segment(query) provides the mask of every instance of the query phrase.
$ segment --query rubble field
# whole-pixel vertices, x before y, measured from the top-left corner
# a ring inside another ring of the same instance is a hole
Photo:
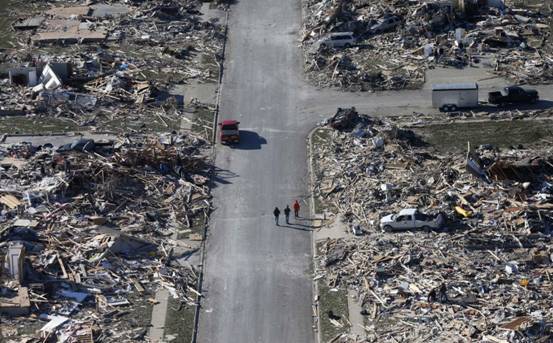
[[[439,67],[465,68],[471,66],[487,69],[518,84],[537,84],[550,83],[553,78],[551,66],[553,59],[550,39],[551,3],[528,4],[528,2],[495,0],[483,1],[470,0],[414,1],[304,0],[303,5],[304,21],[303,34],[301,38],[305,57],[305,68],[308,78],[316,85],[322,87],[336,87],[353,91],[381,90],[419,88],[425,81],[425,69]],[[353,35],[353,41],[344,41],[335,46],[327,40],[330,34],[347,33]]]
[[[328,120],[313,149],[315,180],[314,195],[334,220],[338,214],[352,233],[355,229],[357,234],[338,239],[328,239],[318,242],[314,278],[331,289],[351,289],[357,294],[364,319],[365,338],[342,333],[332,338],[332,342],[421,342],[436,341],[459,342],[473,341],[492,342],[550,342],[553,336],[553,313],[550,305],[553,286],[551,279],[553,256],[551,248],[553,215],[553,158],[547,138],[527,146],[518,145],[502,147],[486,144],[476,145],[466,141],[464,151],[443,151],[435,148],[397,119],[376,118],[359,114],[352,108],[338,110],[335,116]],[[382,230],[383,216],[414,208],[429,217],[438,213],[446,221],[437,228]],[[333,318],[335,327],[350,326],[346,317]]]
[[[210,146],[206,140],[190,134],[178,135],[165,134],[161,135],[134,135],[107,141],[80,139],[56,149],[50,144],[37,146],[30,144],[1,145],[0,149],[1,159],[0,198],[0,254],[5,257],[0,269],[0,339],[4,342],[133,342],[146,340],[157,289],[166,288],[173,299],[171,304],[179,309],[189,308],[191,313],[197,304],[197,284],[199,271],[188,259],[199,247],[191,242],[203,240],[203,230],[211,210],[211,197],[209,192]],[[191,337],[179,337],[183,342]]]
[[[225,31],[217,16],[204,19],[204,12],[210,8],[224,10],[226,5],[213,2],[205,4],[196,0],[144,1],[134,0],[84,4],[68,1],[45,1],[25,5],[25,11],[15,7],[11,26],[15,41],[12,48],[0,50],[0,115],[13,126],[18,126],[16,115],[32,123],[39,118],[59,119],[85,131],[124,133],[131,132],[147,133],[177,130],[196,119],[195,112],[213,108],[194,99],[186,99],[182,86],[200,83],[217,83]]]

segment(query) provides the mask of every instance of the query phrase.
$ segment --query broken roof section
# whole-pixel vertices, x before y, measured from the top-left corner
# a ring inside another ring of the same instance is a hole
[[[107,38],[107,34],[106,30],[95,23],[81,21],[83,18],[89,16],[98,11],[98,17],[103,17],[118,14],[125,13],[126,6],[100,6],[96,9],[89,6],[74,6],[72,7],[55,7],[45,12],[50,18],[40,22],[37,33],[31,37],[31,41],[38,44],[57,43],[69,44],[82,43],[101,42]]]
[[[39,80],[41,83],[34,88],[33,89],[34,92],[39,92],[45,89],[50,90],[56,89],[62,85],[62,81],[61,80],[50,66],[51,65],[47,65],[44,69],[41,76]]]
[[[121,4],[97,4],[91,6],[92,10],[91,16],[99,18],[114,17],[124,15],[129,13],[129,7]]]
[[[34,17],[25,19],[21,19],[15,23],[13,24],[13,28],[19,30],[35,29],[39,27],[43,23],[46,18],[47,17],[41,16],[36,16],[38,17]]]
[[[53,17],[60,18],[79,18],[83,16],[88,16],[93,10],[88,6],[75,6],[71,7],[54,7],[45,13]]]
[[[77,21],[76,25],[72,25],[67,28],[67,31],[45,32],[40,32],[31,38],[32,42],[37,43],[54,43],[58,42],[70,44],[71,43],[78,43],[101,42],[107,38],[107,34],[103,29],[92,30],[87,27],[82,27]]]

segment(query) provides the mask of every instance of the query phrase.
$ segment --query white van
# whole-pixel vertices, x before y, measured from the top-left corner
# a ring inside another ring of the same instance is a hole
[[[320,47],[331,47],[329,48],[343,47],[347,48],[352,47],[355,42],[356,41],[352,32],[342,32],[338,33],[332,33],[327,35],[320,39],[317,43]]]

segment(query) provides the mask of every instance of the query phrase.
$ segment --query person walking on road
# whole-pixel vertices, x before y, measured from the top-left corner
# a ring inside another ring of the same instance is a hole
[[[275,219],[276,224],[278,227],[279,223],[279,219],[280,211],[278,207],[275,207],[274,211],[273,212]]]
[[[299,217],[300,204],[299,204],[298,200],[295,200],[294,204],[293,205],[294,212],[295,218]]]
[[[284,213],[286,221],[286,224],[289,224],[289,218],[291,211],[290,207],[287,204],[284,210]]]

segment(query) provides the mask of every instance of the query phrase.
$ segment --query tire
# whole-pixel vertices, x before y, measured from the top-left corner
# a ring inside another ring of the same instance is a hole
[[[350,48],[353,46],[349,43],[347,43],[343,46],[346,48]]]
[[[426,232],[430,232],[432,229],[428,226],[426,225],[422,227],[423,231]]]
[[[392,226],[388,225],[387,225],[383,227],[384,231],[389,232],[393,231],[393,230]]]
[[[453,112],[457,111],[458,109],[456,105],[451,105],[449,108],[450,111]]]
[[[439,109],[443,112],[450,112],[450,106],[448,105],[441,105],[443,106]]]

